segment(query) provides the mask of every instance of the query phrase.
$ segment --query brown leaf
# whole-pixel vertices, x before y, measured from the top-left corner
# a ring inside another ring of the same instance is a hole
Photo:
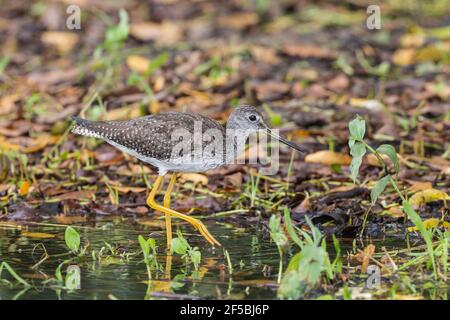
[[[46,239],[50,238],[54,238],[56,236],[53,234],[46,233],[34,232],[22,231],[21,234],[21,236],[32,238]]]
[[[223,16],[218,17],[218,23],[221,27],[233,29],[238,30],[242,30],[249,27],[256,25],[259,21],[259,16],[254,12],[244,12]]]
[[[406,181],[412,185],[408,188],[409,191],[414,193],[420,191],[422,191],[428,189],[432,189],[432,183],[428,181],[420,181],[408,180]]]
[[[288,44],[283,47],[283,52],[291,56],[303,58],[310,58],[331,59],[336,59],[336,53],[324,47],[316,45],[304,44]]]
[[[62,194],[58,195],[54,198],[52,199],[65,200],[72,199],[76,200],[87,199],[92,199],[95,194],[95,191],[91,190],[87,190],[85,191],[77,191],[69,192]]]
[[[182,38],[182,30],[180,25],[169,21],[165,21],[161,23],[147,22],[135,23],[130,26],[130,31],[131,35],[140,40],[144,41],[148,41],[153,40],[160,44],[170,45],[179,42]]]
[[[360,252],[358,257],[358,261],[362,262],[361,267],[361,272],[363,273],[367,273],[367,269],[369,265],[370,259],[373,255],[375,252],[375,247],[373,244],[369,244],[364,250],[363,252]]]
[[[181,182],[185,182],[187,181],[194,182],[194,184],[208,185],[208,177],[205,175],[197,173],[184,173],[180,175],[179,180]]]
[[[324,151],[320,151],[310,154],[309,154],[305,157],[304,161],[308,163],[320,163],[330,165],[334,164],[349,165],[351,162],[351,158],[349,155],[341,153],[331,151],[327,150],[322,150]]]
[[[146,72],[149,68],[150,64],[150,60],[145,57],[137,55],[131,55],[127,57],[126,62],[128,66],[131,70],[142,74]]]
[[[79,39],[78,35],[74,32],[58,31],[46,31],[41,34],[41,41],[48,45],[55,46],[60,53],[66,53],[72,50],[77,43]]]

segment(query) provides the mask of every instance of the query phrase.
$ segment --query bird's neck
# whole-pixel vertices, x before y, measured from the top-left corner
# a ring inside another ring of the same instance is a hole
[[[242,129],[236,126],[231,123],[227,123],[226,130],[226,142],[225,163],[231,163],[244,152],[246,142],[250,134],[249,130]]]

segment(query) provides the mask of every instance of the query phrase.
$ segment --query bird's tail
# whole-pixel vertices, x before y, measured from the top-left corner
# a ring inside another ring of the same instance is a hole
[[[72,118],[74,121],[74,125],[72,129],[73,133],[90,137],[101,138],[103,138],[103,135],[102,135],[100,130],[98,130],[98,126],[97,122],[88,120],[87,119],[83,119],[79,117],[73,116]]]

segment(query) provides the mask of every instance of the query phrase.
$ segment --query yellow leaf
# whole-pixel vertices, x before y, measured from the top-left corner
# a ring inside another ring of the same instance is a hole
[[[139,224],[152,227],[158,227],[165,228],[165,222],[161,220],[153,219],[138,219],[135,221]]]
[[[413,34],[409,33],[404,35],[400,38],[400,45],[403,47],[420,47],[424,43],[426,38],[424,34],[419,33],[415,33]]]
[[[146,72],[149,68],[150,64],[150,60],[145,57],[136,55],[131,55],[127,57],[126,62],[128,66],[131,70],[142,74]]]
[[[424,181],[418,181],[408,180],[408,184],[409,183],[412,185],[407,189],[411,192],[415,192],[422,191],[428,189],[432,189],[432,183],[428,181],[422,182]]]
[[[436,62],[444,59],[445,58],[447,53],[436,45],[432,45],[434,46],[428,46],[421,49],[416,53],[415,58],[415,62],[434,61]]]
[[[48,45],[55,46],[60,53],[64,53],[68,52],[73,49],[77,42],[79,38],[77,34],[72,32],[60,31],[47,31],[42,33],[41,38],[42,42]]]
[[[390,207],[388,210],[384,210],[382,214],[384,215],[388,215],[395,218],[402,218],[404,217],[404,213],[400,206],[392,206],[394,207]]]
[[[443,221],[442,224],[445,229],[450,230],[450,223],[446,221]]]
[[[20,234],[25,237],[36,238],[45,239],[50,238],[54,238],[55,236],[55,235],[47,233],[34,232],[30,232],[24,231]]]
[[[392,57],[392,61],[397,65],[403,66],[413,64],[415,61],[416,49],[412,48],[402,48],[395,51]]]
[[[244,12],[240,13],[237,13],[229,15],[218,17],[218,23],[221,27],[234,29],[237,30],[241,30],[251,26],[256,25],[259,21],[259,17],[256,13],[252,12]]]
[[[9,229],[19,229],[19,230],[23,227],[15,222],[9,221],[0,221],[0,228]]]
[[[30,186],[30,181],[26,180],[21,183],[19,190],[19,195],[22,196],[26,196],[28,194]]]
[[[119,186],[114,186],[112,187],[121,193],[125,193],[125,194],[130,192],[133,193],[139,193],[143,192],[147,190],[147,188],[143,187],[137,187]]]
[[[197,173],[184,173],[180,175],[180,182],[184,182],[189,181],[193,182],[196,184],[207,185],[208,183],[208,179],[205,175]]]
[[[142,41],[146,41],[155,40],[159,44],[163,44],[167,45],[176,43],[181,40],[183,35],[183,31],[181,25],[173,22],[167,21],[161,22],[163,23],[143,22],[130,25],[130,32],[132,36]]]
[[[48,135],[43,135],[35,140],[33,145],[32,145],[28,147],[22,148],[22,152],[27,153],[34,153],[40,151],[46,147],[47,145],[51,145],[56,143],[60,138],[60,136]]]
[[[14,144],[9,142],[2,136],[0,136],[0,150],[18,150],[20,149],[20,145]]]
[[[325,150],[321,151],[320,151],[310,154],[308,154],[305,158],[304,162],[315,163],[320,163],[329,165],[336,164],[345,165],[349,165],[351,162],[351,158],[349,155],[341,153]]]
[[[437,227],[440,223],[442,221],[436,218],[431,218],[424,221],[423,222],[426,229],[429,229]],[[410,227],[407,229],[409,232],[416,231],[419,229],[415,226],[414,227]]]
[[[421,204],[430,202],[434,201],[443,200],[445,201],[449,199],[449,197],[446,192],[440,190],[434,189],[425,189],[427,190],[420,191],[414,194],[409,200],[409,204],[414,207],[416,208],[420,206]]]

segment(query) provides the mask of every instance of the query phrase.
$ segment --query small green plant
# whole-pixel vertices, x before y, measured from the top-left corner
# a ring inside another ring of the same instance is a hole
[[[307,292],[316,287],[324,277],[328,280],[334,279],[337,272],[342,272],[342,263],[340,257],[340,248],[336,238],[333,238],[336,254],[335,260],[331,263],[327,250],[326,243],[317,227],[306,217],[306,221],[311,231],[311,235],[293,225],[290,216],[289,211],[286,207],[284,217],[286,226],[288,233],[294,242],[301,250],[292,257],[285,271],[278,290],[278,297],[286,299],[297,299],[305,296]]]
[[[363,157],[367,151],[374,154],[383,168],[383,177],[377,181],[371,192],[371,200],[374,205],[379,196],[385,189],[389,182],[402,200],[402,207],[404,212],[417,228],[422,236],[426,244],[429,257],[432,265],[435,278],[437,278],[436,265],[432,240],[432,232],[426,228],[421,218],[409,203],[399,188],[396,179],[389,173],[387,165],[381,155],[384,154],[388,156],[394,166],[395,172],[398,173],[399,169],[399,162],[395,148],[388,144],[384,144],[375,149],[368,144],[364,139],[366,128],[365,120],[358,116],[349,123],[350,136],[349,141],[350,153],[352,157],[352,161],[350,167],[350,175],[353,181],[356,183]]]
[[[282,274],[283,268],[283,248],[288,244],[288,240],[282,228],[280,223],[281,219],[279,216],[273,215],[272,215],[269,221],[269,225],[270,233],[272,239],[276,245],[279,253],[279,269],[277,281],[279,284],[281,281]]]
[[[191,247],[180,231],[178,229],[177,233],[177,237],[172,239],[171,246],[171,251],[181,255],[182,258],[185,259],[187,265],[190,261],[193,265],[195,270],[198,271],[199,266],[201,261],[201,253],[197,247]]]
[[[149,280],[151,280],[152,278],[151,270],[153,268],[151,267],[158,268],[158,263],[156,259],[156,240],[152,238],[145,239],[143,236],[139,235],[138,239],[142,252],[144,256],[144,261],[146,265]]]
[[[21,284],[26,287],[30,287],[31,285],[16,273],[14,269],[5,261],[3,261],[0,265],[0,282],[3,282],[11,285],[13,284],[9,281],[1,277],[4,269],[15,279]]]
[[[78,232],[72,227],[68,226],[65,231],[65,242],[68,248],[74,253],[78,253],[80,246],[80,236]]]
[[[102,45],[108,52],[112,52],[122,47],[124,42],[128,37],[129,30],[128,21],[129,21],[127,11],[123,9],[119,10],[119,22],[117,25],[113,25],[109,26],[107,30],[106,30],[104,43]]]
[[[10,57],[6,56],[1,58],[0,59],[0,75],[4,74],[3,73],[10,61],[11,60]]]

